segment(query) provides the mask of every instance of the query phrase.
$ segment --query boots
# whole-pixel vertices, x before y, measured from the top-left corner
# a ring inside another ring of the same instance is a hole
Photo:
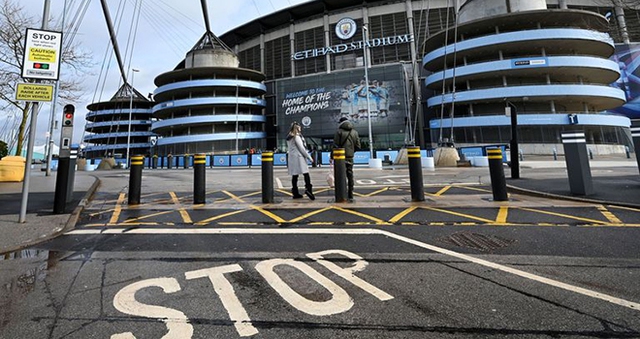
[[[305,192],[304,192],[310,200],[315,200],[315,196],[312,191],[312,186],[310,177],[311,176],[307,173],[304,174],[305,186]]]
[[[296,175],[292,177],[292,198],[295,199],[300,199],[304,197],[299,193],[299,191],[297,185],[298,177],[297,175]]]

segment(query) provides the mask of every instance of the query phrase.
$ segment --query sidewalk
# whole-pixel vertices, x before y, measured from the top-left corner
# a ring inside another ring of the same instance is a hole
[[[127,180],[128,173],[120,171],[111,176],[109,172],[76,172],[73,200],[69,203],[65,214],[52,215],[55,188],[56,172],[47,178],[43,172],[33,172],[31,177],[26,222],[18,224],[22,193],[22,183],[12,183],[0,182],[0,254],[11,252],[51,239],[73,228],[88,199],[97,191],[101,183],[99,176],[107,174],[111,180]],[[542,159],[521,162],[521,179],[510,179],[510,169],[505,166],[504,171],[510,191],[521,194],[625,206],[640,209],[640,175],[635,159],[622,159],[618,157],[613,159],[600,159],[591,161],[590,166],[593,179],[594,194],[587,197],[571,196],[564,160]],[[422,171],[426,179],[446,182],[453,177],[464,178],[468,177],[469,168],[457,168],[435,169]],[[473,168],[475,173],[482,172],[483,176],[489,177],[489,168]],[[402,175],[408,172],[406,167],[398,167],[394,174]]]
[[[57,172],[53,172],[47,177],[44,172],[32,171],[30,183],[25,223],[19,223],[19,218],[21,207],[23,182],[0,182],[0,254],[17,251],[24,248],[56,237],[65,231],[73,228],[85,202],[93,192],[95,192],[100,182],[97,178],[80,172],[75,177],[74,191],[71,202],[67,204],[66,213],[57,215],[53,214],[53,206],[56,177]]]

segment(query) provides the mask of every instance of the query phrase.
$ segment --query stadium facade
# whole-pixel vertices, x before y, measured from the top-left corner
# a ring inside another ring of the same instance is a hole
[[[617,46],[637,38],[637,33],[625,27],[637,27],[640,19],[636,11],[618,8],[599,0],[553,1],[466,0],[455,9],[452,1],[425,1],[321,0],[308,2],[253,20],[219,36],[238,55],[241,67],[258,70],[266,75],[266,148],[282,148],[282,137],[293,120],[305,125],[305,135],[315,147],[323,149],[330,145],[337,119],[346,115],[352,117],[365,144],[368,140],[366,108],[371,112],[374,149],[398,148],[405,144],[414,142],[424,148],[434,147],[444,138],[451,138],[459,145],[508,143],[510,138],[509,118],[505,114],[505,107],[512,106],[518,113],[520,145],[528,153],[550,153],[552,148],[560,147],[560,131],[580,129],[587,131],[588,141],[600,152],[621,152],[630,142],[629,117],[609,112],[627,101],[624,90],[611,85],[620,77],[619,67],[611,58]],[[369,93],[363,96],[364,53],[368,53]]]
[[[457,1],[367,0],[315,0],[281,10],[244,24],[217,37],[208,31],[175,69],[156,77],[155,102],[146,103],[137,94],[133,102],[143,116],[132,116],[137,154],[175,155],[201,153],[218,154],[237,153],[247,149],[285,149],[284,138],[292,121],[301,123],[311,148],[328,150],[339,119],[345,115],[352,119],[367,150],[370,139],[375,150],[397,149],[411,143],[428,149],[448,140],[459,146],[508,143],[511,135],[506,106],[518,113],[520,147],[526,153],[550,154],[554,147],[561,151],[560,132],[570,130],[585,130],[588,144],[598,153],[623,152],[631,143],[629,116],[638,118],[640,75],[635,76],[637,47],[630,42],[639,40],[640,15],[637,11],[616,7],[608,0],[461,0]],[[122,150],[126,92],[119,105],[91,104],[86,138],[95,154]],[[115,108],[117,119],[107,117]],[[149,145],[148,153],[138,146]]]

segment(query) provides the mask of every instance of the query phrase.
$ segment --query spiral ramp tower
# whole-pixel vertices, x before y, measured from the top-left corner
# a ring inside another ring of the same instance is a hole
[[[614,53],[614,42],[608,34],[607,20],[599,14],[587,11],[564,9],[547,9],[545,0],[518,1],[514,0],[468,0],[459,8],[457,26],[437,33],[426,41],[423,68],[430,72],[425,81],[426,87],[435,93],[426,103],[433,114],[430,123],[432,142],[442,137],[443,129],[457,144],[504,143],[510,140],[510,118],[505,113],[505,107],[511,106],[517,110],[521,143],[528,143],[529,153],[551,154],[552,148],[558,147],[561,141],[561,131],[581,129],[587,133],[587,143],[600,143],[605,133],[623,133],[630,124],[629,118],[604,113],[625,103],[625,93],[609,85],[620,77],[619,65],[608,58]]]
[[[266,118],[263,113],[266,103],[263,97],[266,92],[266,87],[263,83],[265,75],[257,71],[239,68],[239,61],[235,53],[212,33],[208,31],[187,54],[185,59],[172,71],[159,75],[155,80],[157,88],[154,92],[155,105],[152,110],[154,117],[158,119],[152,126],[152,131],[162,136],[157,142],[157,155],[206,153],[227,154],[237,152],[249,148],[263,148],[266,136],[265,127]]]
[[[151,137],[156,135],[150,131],[152,120],[152,114],[151,109],[154,103],[146,98],[140,93],[125,82],[109,101],[93,103],[87,106],[89,112],[86,116],[85,135],[82,141],[88,145],[84,150],[84,155],[88,158],[98,158],[110,156],[125,157],[128,143],[130,154],[140,154],[145,155],[150,152],[151,144]],[[128,138],[129,130],[130,125],[131,134]]]

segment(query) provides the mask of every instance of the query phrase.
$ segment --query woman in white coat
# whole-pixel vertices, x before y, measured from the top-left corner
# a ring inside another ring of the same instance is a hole
[[[288,148],[288,174],[292,176],[292,193],[293,199],[298,199],[303,197],[299,192],[297,184],[299,175],[302,174],[304,177],[305,185],[305,189],[304,193],[312,200],[316,200],[312,191],[312,187],[307,160],[313,163],[313,158],[307,153],[306,144],[301,132],[301,127],[297,122],[293,122],[288,135],[286,139]]]

